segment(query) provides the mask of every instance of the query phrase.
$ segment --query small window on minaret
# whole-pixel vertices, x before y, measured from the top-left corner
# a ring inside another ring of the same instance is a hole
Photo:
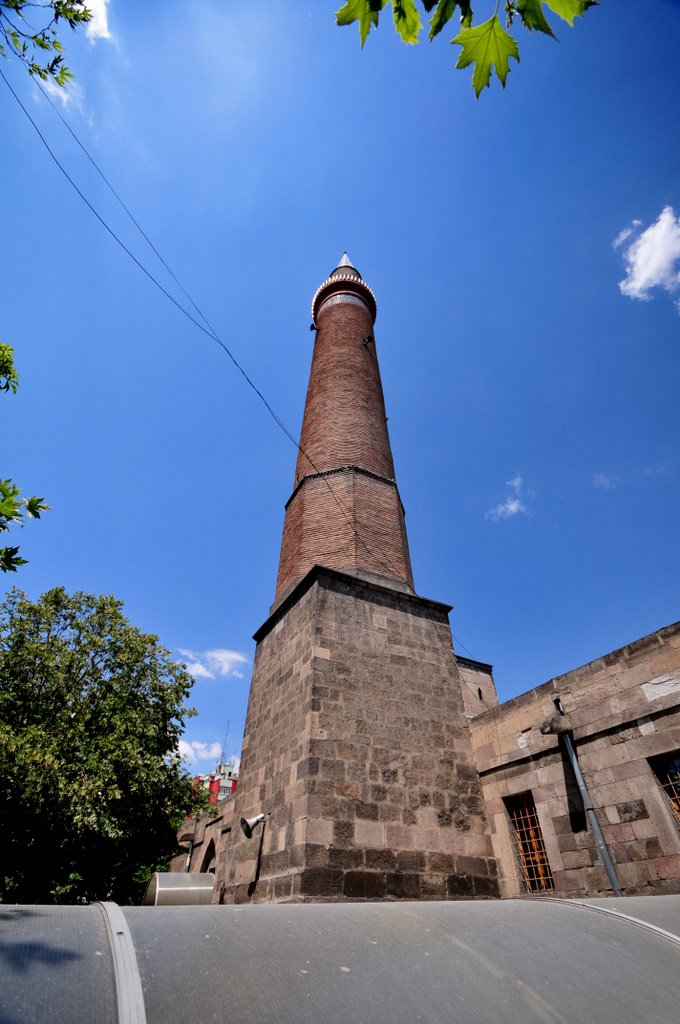
[[[481,687],[477,688],[478,697],[480,701],[483,701],[483,693]]]

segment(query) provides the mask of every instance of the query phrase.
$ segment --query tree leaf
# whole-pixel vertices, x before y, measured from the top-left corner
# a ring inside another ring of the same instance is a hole
[[[578,16],[583,16],[586,10],[591,7],[597,5],[597,0],[544,0],[547,6],[570,25],[573,27],[574,18]]]
[[[16,589],[0,604],[0,801],[4,825],[0,887],[0,903],[113,900],[126,903],[140,901],[142,880],[177,851],[174,822],[193,809],[192,782],[174,753],[189,712],[184,702],[194,681],[153,635],[146,635],[127,621],[120,602],[111,596],[69,595],[59,587],[32,603]]]
[[[493,67],[504,88],[509,69],[509,58],[512,57],[519,62],[519,53],[515,39],[501,26],[498,16],[494,14],[489,20],[475,27],[464,28],[451,42],[462,47],[455,67],[461,69],[475,63],[472,84],[478,98],[483,88],[489,86],[491,72]]]
[[[56,62],[47,60],[44,55],[48,50],[60,54],[63,48],[58,36],[58,22],[67,23],[73,30],[92,19],[92,12],[86,7],[86,0],[10,0],[0,0],[0,36],[24,64],[29,73],[45,81],[50,79],[62,85],[71,77],[68,73],[64,74],[60,57]],[[7,56],[6,50],[0,42],[0,55]],[[27,18],[25,11],[30,12],[30,24]],[[17,25],[12,19],[20,20],[21,26]],[[10,16],[5,11],[12,12]]]
[[[551,36],[556,37],[553,31],[543,12],[543,0],[517,0],[517,9],[521,17],[524,26],[530,29],[535,29]]]
[[[49,510],[51,507],[44,502],[44,497],[38,497],[32,496],[26,500],[26,513],[28,517],[39,519],[42,512]]]
[[[422,26],[419,13],[414,0],[392,0],[394,24],[397,30],[402,39],[405,43],[414,44],[418,42],[418,36]]]
[[[22,565],[27,564],[27,560],[18,556],[19,547],[4,547],[0,549],[0,571],[5,572],[16,572],[17,568]]]
[[[435,11],[430,21],[430,31],[429,38],[432,40],[442,29],[454,15],[456,7],[460,7],[461,13],[461,22],[466,26],[470,26],[472,15],[471,0],[439,0]],[[430,10],[434,5],[434,3],[425,9]]]
[[[9,345],[0,342],[0,391],[9,391],[16,392],[19,380],[19,376],[14,365],[13,350]]]
[[[359,20],[360,39],[362,48],[369,33],[371,26],[378,26],[380,12],[388,0],[347,0],[345,6],[336,11],[336,24],[341,25],[348,25]]]

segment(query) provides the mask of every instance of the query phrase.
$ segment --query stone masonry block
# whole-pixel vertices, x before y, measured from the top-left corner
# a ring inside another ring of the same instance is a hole
[[[675,855],[655,859],[653,864],[660,879],[675,879],[680,878],[680,855]]]
[[[636,839],[649,839],[657,837],[657,828],[654,822],[648,818],[638,820],[631,822]]]
[[[455,856],[455,870],[457,875],[464,875],[488,877],[488,862],[486,858],[465,856]]]
[[[603,825],[603,831],[605,838],[608,842],[629,842],[635,838],[635,834],[631,824],[627,822],[613,825]]]
[[[348,871],[344,877],[344,882],[342,891],[347,898],[381,899],[385,896],[386,882],[385,875],[377,872],[359,871]]]
[[[608,805],[602,809],[606,819],[609,824],[616,824],[620,823],[621,819],[619,812],[616,805]]]
[[[308,868],[302,871],[300,878],[300,892],[302,896],[321,897],[337,897],[342,890],[343,872],[337,869],[325,868]]]
[[[394,871],[396,867],[396,855],[394,851],[390,849],[380,848],[378,849],[366,849],[364,852],[364,861],[367,869],[379,871]]]
[[[581,872],[576,870],[553,871],[553,879],[557,892],[570,892],[582,890],[583,886]]]
[[[426,856],[423,851],[396,851],[396,862],[397,870],[405,872],[421,873],[425,870]]]
[[[322,844],[328,846],[333,842],[333,822],[329,820],[324,820],[312,819],[307,821],[306,837],[307,841],[311,843]]]
[[[285,876],[274,879],[273,890],[273,896],[275,900],[287,900],[292,894],[292,884],[293,880],[292,876]]]
[[[500,893],[498,880],[496,878],[480,877],[473,877],[473,893],[476,898],[484,898],[495,899],[499,898]]]
[[[644,800],[637,800],[618,803],[616,807],[622,822],[631,822],[649,817],[649,815]]]
[[[378,822],[358,820],[354,823],[355,837],[354,842],[357,847],[373,847],[375,848],[387,845],[390,846],[396,845],[389,839],[386,843],[386,832],[394,828],[394,826],[386,826]]]
[[[400,899],[417,899],[420,894],[420,875],[416,873],[396,872],[398,873],[387,873],[385,877],[385,895]]]
[[[349,820],[345,821],[333,821],[333,845],[347,846],[352,844],[354,840],[354,834],[355,826],[354,821]]]
[[[593,862],[593,854],[591,850],[586,849],[564,852],[562,855],[563,866],[565,870],[577,869],[592,866]]]
[[[297,779],[304,778],[311,775],[316,775],[319,773],[320,763],[319,758],[310,756],[297,764]]]
[[[447,879],[447,896],[451,899],[460,899],[471,898],[474,894],[474,881],[472,877],[464,875],[450,875]]]
[[[329,866],[344,869],[351,869],[362,868],[364,865],[364,857],[362,849],[331,847],[327,852],[327,861]]]

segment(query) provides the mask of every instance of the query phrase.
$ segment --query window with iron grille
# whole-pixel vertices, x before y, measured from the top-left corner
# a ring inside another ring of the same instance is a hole
[[[678,823],[680,825],[680,750],[650,760],[650,764],[660,784],[668,797]]]
[[[529,791],[515,796],[506,798],[504,802],[511,822],[519,862],[524,882],[528,891],[535,893],[545,892],[554,890],[554,885],[541,828],[533,798]]]

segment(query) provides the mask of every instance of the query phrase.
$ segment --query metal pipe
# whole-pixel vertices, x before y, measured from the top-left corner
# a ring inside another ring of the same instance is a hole
[[[587,818],[590,823],[600,855],[615,896],[622,896],[622,891],[607,846],[594,810],[584,778],[581,771],[576,750],[570,732],[565,732],[560,734],[559,738],[563,743],[573,771],[580,792]]]

